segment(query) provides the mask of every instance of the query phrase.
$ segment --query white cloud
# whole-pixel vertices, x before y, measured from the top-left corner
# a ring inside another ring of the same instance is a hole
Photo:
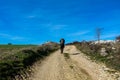
[[[55,24],[50,23],[42,25],[44,26],[48,29],[53,31],[54,30],[61,30],[65,29],[63,30],[67,29],[68,25],[60,24]]]
[[[120,34],[114,34],[116,33],[112,34],[109,34],[101,36],[102,39],[109,38],[114,38]]]
[[[25,38],[17,36],[13,37],[10,38],[13,40],[24,40]]]
[[[24,37],[16,36],[11,35],[3,33],[0,33],[0,37],[12,40],[19,40],[17,41],[25,40],[25,38]]]
[[[31,19],[37,17],[35,15],[31,15],[31,16],[26,17],[29,18]]]
[[[52,28],[54,30],[59,30],[64,29],[68,26],[66,25],[53,25]]]
[[[3,37],[7,37],[7,38],[11,37],[11,35],[3,33],[0,33],[0,36]]]
[[[83,32],[79,31],[81,32],[77,32],[67,35],[70,36],[78,36],[86,34],[90,32],[91,31],[81,31]]]

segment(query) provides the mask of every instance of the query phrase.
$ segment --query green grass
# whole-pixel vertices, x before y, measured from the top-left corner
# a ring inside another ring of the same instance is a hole
[[[13,48],[19,48],[30,47],[37,46],[35,45],[0,45],[0,48],[8,49]]]
[[[36,47],[35,45],[0,45],[0,50],[1,48],[5,50],[2,52],[8,51],[10,52],[5,54],[8,56],[3,57],[5,58],[0,59],[0,80],[13,80],[15,76],[16,75],[20,75],[20,71],[23,70],[24,72],[27,68],[28,67],[32,65],[34,65],[32,64],[38,60],[42,59],[46,56],[47,56],[52,52],[58,49],[58,47],[53,47],[55,46],[57,45],[53,45],[52,47],[50,46],[45,45],[40,47]],[[15,50],[14,55],[11,51],[11,49]],[[18,48],[21,49],[23,50],[17,50]],[[25,50],[24,48],[25,46]],[[31,48],[28,48],[29,47]]]
[[[20,52],[16,53],[13,55],[8,56],[1,60],[0,61],[0,72],[1,70],[0,76],[1,80],[5,78],[8,79],[10,77],[14,77],[15,73],[16,74],[21,70],[25,68],[28,68],[26,67],[32,65],[32,63],[36,61],[36,59],[40,58],[39,57],[39,54],[35,54],[31,49],[31,52],[29,53],[24,53]]]
[[[36,45],[0,45],[0,60],[4,58],[8,58],[7,57],[14,54],[23,49],[27,49],[32,48],[33,49],[37,47]]]
[[[14,45],[10,45],[4,44],[0,44],[0,48],[11,48],[9,47],[14,48],[19,47],[17,48],[26,47],[35,46],[37,45],[18,45],[20,44],[16,45],[18,44]]]

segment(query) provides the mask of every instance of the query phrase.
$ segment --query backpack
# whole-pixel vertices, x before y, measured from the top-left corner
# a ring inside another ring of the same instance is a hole
[[[63,40],[62,38],[60,41],[60,44],[64,44],[65,42],[64,38]]]

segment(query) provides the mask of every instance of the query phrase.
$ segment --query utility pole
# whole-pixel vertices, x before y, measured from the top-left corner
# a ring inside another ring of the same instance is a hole
[[[101,33],[103,29],[104,28],[101,28],[97,27],[96,30],[96,37],[99,45],[100,42],[101,34]]]

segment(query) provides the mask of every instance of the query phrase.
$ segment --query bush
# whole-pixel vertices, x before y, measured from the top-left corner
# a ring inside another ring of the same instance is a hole
[[[74,44],[77,48],[90,57],[92,60],[100,62],[107,64],[105,65],[116,70],[119,70],[120,72],[120,47],[119,43],[116,43],[111,45],[110,43],[100,44],[95,44],[87,42],[86,43],[80,42],[81,43]],[[101,48],[105,48],[107,53],[109,54],[106,56],[101,56],[100,53]],[[115,49],[112,49],[113,46]]]
[[[58,49],[58,46],[56,43],[56,45],[52,44],[53,47],[51,47],[47,45],[45,45],[38,47],[33,47],[30,49],[22,49],[14,54],[7,56],[0,60],[0,80],[13,80],[14,76],[19,74],[20,76],[19,72],[22,70],[26,70],[28,66],[30,66],[35,62],[38,60],[42,59],[46,56],[47,56],[53,51],[54,51]],[[57,46],[57,47],[55,47],[53,46]]]

